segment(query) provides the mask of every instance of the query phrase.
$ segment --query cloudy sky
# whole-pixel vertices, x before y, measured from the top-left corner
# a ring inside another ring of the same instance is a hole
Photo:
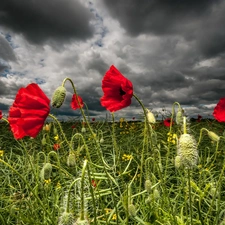
[[[38,83],[47,96],[51,98],[53,92],[62,82],[64,78],[68,77],[72,79],[79,94],[87,105],[91,117],[105,118],[107,112],[100,104],[99,100],[102,95],[101,82],[105,73],[113,63],[126,77],[132,81],[136,95],[140,98],[145,106],[154,112],[163,113],[162,109],[171,110],[173,102],[179,102],[189,117],[195,117],[199,114],[205,117],[210,117],[219,99],[225,96],[225,1],[221,0],[122,0],[55,0],[2,0],[0,8],[0,109],[7,115],[9,107],[12,103],[19,88],[33,82]],[[69,106],[72,95],[72,90],[68,81],[66,87],[68,92],[64,105],[59,109],[52,109],[52,113],[59,115],[63,118],[71,118],[79,114],[79,110],[74,112]],[[115,113],[117,117],[124,116],[129,119],[134,116],[138,119],[142,110],[134,98],[131,106]]]

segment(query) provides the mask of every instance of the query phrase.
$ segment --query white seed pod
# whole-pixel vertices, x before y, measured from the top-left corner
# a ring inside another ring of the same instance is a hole
[[[57,108],[61,107],[61,106],[63,103],[65,99],[66,95],[66,91],[65,87],[61,86],[59,86],[54,92],[52,97],[51,104],[53,107]]]
[[[180,166],[184,166],[186,168],[190,169],[196,166],[198,161],[198,153],[196,139],[195,141],[194,137],[188,134],[182,134],[178,142],[177,156],[181,157],[180,158]]]

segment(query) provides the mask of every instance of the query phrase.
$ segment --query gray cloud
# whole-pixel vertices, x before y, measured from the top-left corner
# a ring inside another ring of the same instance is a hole
[[[205,57],[212,57],[225,51],[225,32],[224,28],[225,20],[225,2],[221,0],[217,0],[213,1],[209,0],[202,0],[198,1],[192,0],[187,1],[173,0],[133,0],[132,3],[128,0],[121,1],[117,0],[113,1],[109,0],[102,1],[113,18],[119,21],[121,25],[130,35],[135,36],[148,33],[160,36],[171,35],[180,35],[189,41],[196,41],[198,46],[197,47]]]
[[[12,48],[11,47],[5,38],[1,35],[0,36],[0,58],[1,58],[6,61],[15,61],[16,59],[15,55]]]
[[[68,41],[72,39],[85,39],[91,37],[93,33],[93,30],[89,23],[92,18],[91,12],[77,1],[69,0],[47,0],[43,1],[33,0],[34,1],[26,0],[1,0],[0,17],[0,25],[9,28],[13,31],[17,33],[22,34],[31,42],[37,44],[41,44],[47,41]]]
[[[13,51],[13,50],[5,38],[1,35],[0,36],[0,72],[1,72],[10,67],[8,63],[10,61],[16,61],[16,57]]]

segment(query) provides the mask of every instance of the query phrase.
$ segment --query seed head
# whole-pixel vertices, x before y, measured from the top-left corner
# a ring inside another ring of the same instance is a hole
[[[66,90],[63,86],[59,86],[54,92],[52,98],[51,103],[53,107],[57,108],[61,107],[61,106],[63,103],[65,99],[66,94]]]
[[[179,158],[181,159],[177,158],[176,160],[180,160],[180,166],[183,166],[190,169],[196,166],[197,165],[198,157],[197,145],[195,140],[194,137],[188,134],[182,134],[178,142],[177,156],[181,157]]]

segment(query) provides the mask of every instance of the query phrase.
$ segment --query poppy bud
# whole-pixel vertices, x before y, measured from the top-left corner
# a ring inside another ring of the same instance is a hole
[[[130,215],[130,216],[135,217],[136,215],[136,209],[134,205],[135,204],[129,204],[128,207],[128,211]]]
[[[158,189],[156,188],[154,188],[153,193],[154,199],[157,200],[160,198],[160,193]]]
[[[147,115],[147,120],[149,123],[153,123],[154,124],[156,122],[154,114],[150,111],[151,110],[146,109]]]
[[[76,157],[74,153],[70,153],[67,158],[67,165],[70,167],[72,167],[76,165]]]
[[[63,103],[65,99],[66,94],[66,90],[63,86],[59,86],[54,92],[52,97],[51,104],[53,107],[57,108],[61,107],[61,106]]]
[[[52,169],[52,165],[49,163],[45,163],[40,173],[40,178],[44,181],[45,180],[49,180],[51,176]]]
[[[50,130],[51,125],[50,124],[46,124],[45,127],[45,131],[49,132]]]
[[[194,137],[188,134],[182,134],[178,142],[178,147],[177,154],[180,158],[180,165],[190,169],[191,168],[197,165],[198,157],[197,145],[195,140]]]
[[[75,220],[73,215],[72,213],[64,212],[63,213],[59,218],[59,222],[58,225],[73,225]]]
[[[211,131],[208,131],[208,135],[211,140],[217,142],[221,139],[220,138],[218,135]]]
[[[57,128],[55,126],[53,129],[53,132],[56,136],[58,133]]]
[[[145,183],[145,189],[149,194],[151,191],[152,184],[150,180],[146,180]]]
[[[183,112],[181,108],[180,107],[176,115],[176,124],[178,125],[182,125],[183,121]]]
[[[43,146],[46,145],[46,138],[44,136],[41,141],[41,143]]]

